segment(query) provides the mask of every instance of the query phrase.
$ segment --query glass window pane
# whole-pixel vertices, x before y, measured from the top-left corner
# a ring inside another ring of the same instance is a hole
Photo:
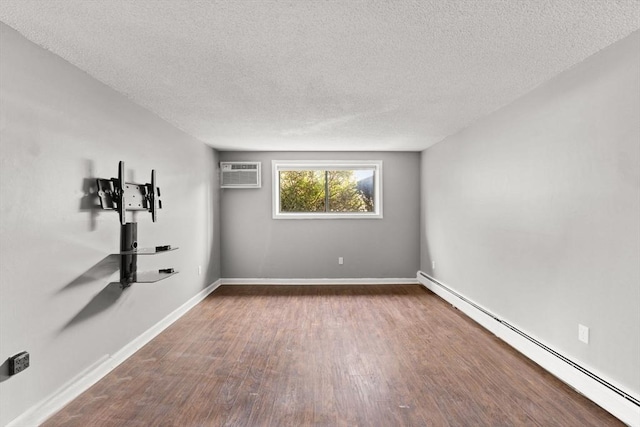
[[[370,169],[368,170],[361,170],[355,171],[356,180],[358,189],[365,203],[366,207],[366,212],[375,212],[375,186],[374,169]]]
[[[328,211],[333,212],[374,212],[374,169],[367,170],[334,170],[328,171],[328,177],[329,207]]]
[[[302,170],[298,171],[279,171],[280,191],[280,212],[324,212],[326,203],[325,190],[325,172],[317,170]]]

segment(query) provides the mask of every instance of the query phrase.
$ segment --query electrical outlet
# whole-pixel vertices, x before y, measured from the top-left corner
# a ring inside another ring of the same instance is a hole
[[[432,261],[432,270],[435,270],[436,266],[436,265],[435,261]]]
[[[20,353],[13,356],[9,358],[9,375],[14,375],[28,368],[30,364],[29,353],[25,351]]]
[[[344,258],[342,257],[338,257],[338,263],[339,265],[343,265],[344,263]]]
[[[201,275],[202,273],[202,267],[200,264],[198,267],[198,275]]]
[[[586,344],[590,343],[589,342],[589,328],[586,326],[579,324],[578,331],[578,339],[582,342]]]

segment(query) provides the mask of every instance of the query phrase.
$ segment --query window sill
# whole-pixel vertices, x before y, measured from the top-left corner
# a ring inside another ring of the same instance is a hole
[[[333,220],[338,219],[381,219],[383,218],[382,214],[374,213],[365,214],[361,213],[334,213],[336,214],[328,213],[277,213],[273,215],[273,219],[324,219],[322,220],[331,219]]]

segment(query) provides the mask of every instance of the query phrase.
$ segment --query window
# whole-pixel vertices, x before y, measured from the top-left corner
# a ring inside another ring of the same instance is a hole
[[[282,161],[274,160],[272,165],[273,177],[273,217],[277,219],[288,218],[320,218],[324,219],[347,218],[382,218],[382,161]]]

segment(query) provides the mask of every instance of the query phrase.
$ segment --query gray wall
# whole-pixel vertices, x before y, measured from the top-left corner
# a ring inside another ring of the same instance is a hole
[[[220,152],[222,161],[244,161],[253,160],[262,162],[262,189],[223,189],[221,198],[222,242],[222,277],[229,278],[396,278],[415,277],[419,264],[419,174],[420,154],[401,152],[319,152],[307,153],[275,152]],[[272,186],[271,163],[273,159],[324,160],[358,159],[383,161],[383,219],[272,219]],[[338,256],[344,257],[344,265],[338,265]]]
[[[574,360],[636,393],[640,392],[640,116],[639,94],[640,33],[636,32],[543,85],[521,99],[422,153],[421,268],[476,302]],[[590,327],[591,339],[588,345],[578,342],[578,323]]]
[[[4,362],[0,376],[0,425],[4,425],[105,356],[114,353],[219,277],[219,193],[217,181],[217,152],[188,136],[56,56],[33,44],[5,25],[0,23],[0,192],[0,363]],[[139,241],[142,247],[165,243],[180,246],[180,250],[154,257],[140,257],[140,269],[171,266],[181,271],[178,275],[155,284],[137,284],[122,292],[118,286],[118,259],[108,255],[119,250],[119,225],[116,212],[92,211],[85,192],[94,177],[116,177],[118,160],[125,160],[127,178],[140,182],[149,182],[151,168],[156,168],[165,206],[160,212],[158,222],[152,223],[148,213],[137,215]],[[7,357],[24,350],[31,352],[31,367],[16,376],[7,377]],[[203,273],[198,276],[198,265],[202,265]]]

